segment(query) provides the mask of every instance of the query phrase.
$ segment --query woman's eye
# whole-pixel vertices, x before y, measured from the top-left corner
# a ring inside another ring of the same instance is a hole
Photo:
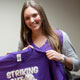
[[[25,17],[25,20],[29,20],[29,17]]]
[[[36,17],[37,15],[38,14],[33,14],[33,17]]]

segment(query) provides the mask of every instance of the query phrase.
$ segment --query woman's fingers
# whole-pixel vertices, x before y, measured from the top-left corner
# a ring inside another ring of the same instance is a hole
[[[30,48],[34,48],[33,47],[32,45],[28,45],[28,46],[23,48],[22,50],[24,50],[30,47]]]
[[[49,60],[61,61],[63,59],[63,55],[58,52],[57,52],[54,50],[49,50],[47,51],[46,52],[46,56],[47,56]]]
[[[7,52],[7,55],[11,53],[9,52]]]

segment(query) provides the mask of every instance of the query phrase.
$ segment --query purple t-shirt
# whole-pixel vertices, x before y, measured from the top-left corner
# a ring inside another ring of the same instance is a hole
[[[1,57],[0,58],[0,80],[24,80],[25,76],[25,74],[27,78],[31,80],[68,80],[63,68],[62,64],[59,62],[47,60],[49,59],[46,56],[45,51],[48,50],[52,49],[49,43],[48,44],[48,39],[43,46],[39,48],[38,47],[34,45],[32,41],[30,42],[33,47],[35,48],[31,49],[33,48],[29,48],[25,50],[14,52],[11,53],[11,54]]]
[[[13,52],[10,54],[6,56],[0,58],[0,80],[24,80],[24,76],[27,75],[31,74],[30,75],[30,78],[31,76],[35,78],[35,80],[48,80],[46,79],[51,80],[50,74],[49,71],[49,62],[47,58],[44,53],[38,51],[34,49],[28,48],[28,49],[21,51],[17,52]],[[21,57],[20,55],[21,53]]]

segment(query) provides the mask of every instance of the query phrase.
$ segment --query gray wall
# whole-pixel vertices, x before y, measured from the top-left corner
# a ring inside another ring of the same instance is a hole
[[[79,33],[80,27],[80,0],[37,0],[40,2],[44,9],[51,25],[53,27],[64,30],[68,34],[79,57],[80,59],[80,31]],[[0,55],[4,55],[8,52],[17,51],[18,44],[20,33],[19,34],[20,30],[20,16],[21,10],[23,3],[26,0],[0,0]],[[78,73],[80,73],[79,71]]]

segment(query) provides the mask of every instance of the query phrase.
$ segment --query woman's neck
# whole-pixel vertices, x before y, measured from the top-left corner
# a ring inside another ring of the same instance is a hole
[[[36,32],[32,33],[32,40],[34,44],[38,47],[40,47],[44,45],[47,39],[45,35],[44,35],[42,31],[34,31]]]
[[[45,35],[43,33],[42,30],[37,30],[33,32],[32,33],[32,39],[38,38]]]
[[[33,32],[32,33],[32,40],[35,41],[43,39],[47,38],[46,37],[43,32],[42,30],[38,30]]]

